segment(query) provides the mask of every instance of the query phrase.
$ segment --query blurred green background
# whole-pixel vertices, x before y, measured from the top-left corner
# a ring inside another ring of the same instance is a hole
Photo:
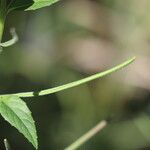
[[[78,87],[47,96],[36,98],[24,98],[31,110],[36,123],[39,139],[39,150],[62,150],[86,132],[101,120],[105,119],[109,121],[109,125],[101,132],[79,149],[84,150],[150,150],[150,120],[149,116],[150,112],[150,58],[150,0],[144,0],[139,1],[135,0],[63,0],[54,5],[37,11],[23,12],[14,12],[8,15],[3,39],[4,41],[10,38],[9,31],[10,27],[15,27],[19,37],[19,42],[13,46],[5,49],[0,56],[0,94],[37,90],[45,89],[80,79],[101,71],[105,70],[135,55],[137,58],[136,62],[128,67],[114,74]],[[7,137],[13,150],[30,150],[34,149],[20,133],[1,118],[0,119],[0,150],[4,150],[3,139]]]

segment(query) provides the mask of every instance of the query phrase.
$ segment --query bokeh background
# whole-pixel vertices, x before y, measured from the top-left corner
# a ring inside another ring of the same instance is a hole
[[[133,56],[137,56],[137,60],[133,64],[122,70],[109,76],[96,80],[84,85],[54,94],[37,98],[26,98],[24,99],[31,110],[36,123],[39,139],[39,150],[62,150],[86,132],[101,120],[105,119],[109,121],[108,126],[101,132],[79,149],[84,150],[150,150],[150,144],[150,70],[150,15],[149,11],[150,7],[150,0],[63,0],[53,6],[35,11],[23,12],[17,11],[8,15],[3,39],[4,41],[10,38],[9,31],[10,27],[15,27],[19,37],[19,42],[13,46],[5,49],[0,56],[0,94],[37,90],[45,89],[80,79],[112,67]],[[0,119],[0,150],[4,150],[3,139],[7,137],[11,145],[12,150],[30,150],[34,149],[20,133],[1,118]]]

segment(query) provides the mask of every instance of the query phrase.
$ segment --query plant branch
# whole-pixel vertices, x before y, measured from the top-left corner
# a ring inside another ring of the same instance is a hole
[[[72,144],[66,148],[64,149],[67,150],[75,150],[81,146],[94,136],[96,134],[102,130],[107,124],[108,123],[104,120],[105,121],[102,121],[99,123],[93,128],[85,134]]]
[[[18,40],[18,35],[16,33],[15,28],[12,28],[11,30],[10,28],[10,32],[12,36],[12,40],[11,38],[9,41],[1,43],[0,44],[1,47],[8,47],[14,45]]]
[[[0,95],[0,96],[4,96],[13,95],[20,97],[29,97],[42,96],[47,95],[61,91],[67,89],[78,86],[80,85],[96,79],[103,77],[119,70],[125,67],[131,63],[135,60],[135,57],[132,58],[117,66],[113,68],[100,73],[98,73],[89,77],[76,81],[63,85],[56,87],[44,90],[43,90],[36,92],[32,91],[34,92],[25,92],[21,93],[11,94]]]
[[[1,0],[0,3],[0,43],[1,43],[4,29],[4,25],[6,16],[6,0]]]

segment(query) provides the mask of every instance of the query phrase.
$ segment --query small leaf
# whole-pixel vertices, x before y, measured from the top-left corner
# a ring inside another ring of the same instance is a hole
[[[27,10],[34,10],[44,7],[49,6],[59,1],[60,0],[34,0],[34,1],[33,5],[26,9]]]
[[[38,146],[36,130],[33,118],[32,119],[31,113],[26,104],[23,100],[16,96],[1,96],[0,99],[0,113],[4,119],[10,123],[13,126],[18,129],[18,131],[24,135],[33,145],[37,150]]]
[[[25,1],[21,0],[12,0],[12,1],[8,6],[9,11],[16,10],[16,9],[25,10],[34,10],[44,7],[49,6],[59,1],[60,0],[23,0]]]

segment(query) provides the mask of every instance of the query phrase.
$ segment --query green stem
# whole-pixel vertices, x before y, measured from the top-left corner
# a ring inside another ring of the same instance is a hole
[[[131,63],[135,60],[135,57],[132,58],[117,66],[113,68],[100,73],[98,73],[89,77],[76,81],[63,85],[56,87],[44,90],[43,90],[36,92],[32,91],[34,92],[25,92],[21,93],[0,95],[1,96],[7,96],[14,95],[20,97],[27,97],[42,96],[47,95],[61,91],[67,89],[78,86],[79,85],[83,84],[96,79],[103,77],[119,70],[125,67]]]
[[[108,123],[104,120],[105,121],[102,121],[99,123],[93,128],[77,140],[72,144],[66,148],[64,149],[67,150],[76,150],[77,149],[85,143],[90,139],[104,128],[107,124]]]
[[[6,0],[1,0],[0,3],[0,42],[1,44],[3,34],[5,21],[6,15]]]
[[[0,15],[0,44],[2,39],[4,27],[4,20]],[[1,12],[0,11],[0,13],[1,13]]]
[[[4,47],[8,47],[14,45],[18,40],[18,35],[16,33],[15,28],[13,28],[10,30],[11,36],[12,34],[12,39],[9,40],[5,42],[1,43],[0,42],[0,46]]]

